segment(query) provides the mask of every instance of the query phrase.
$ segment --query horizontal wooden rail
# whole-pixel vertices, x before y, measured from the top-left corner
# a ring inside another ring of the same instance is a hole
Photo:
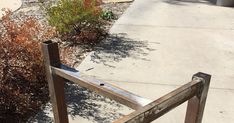
[[[114,100],[127,106],[134,109],[138,109],[152,102],[151,100],[143,98],[130,92],[120,88],[108,83],[100,81],[100,80],[84,78],[80,77],[78,73],[70,70],[73,68],[68,68],[67,66],[65,70],[64,68],[66,67],[56,68],[58,67],[52,67],[52,72],[55,74],[60,76],[77,84],[81,86],[89,89],[109,98]]]
[[[174,108],[183,103],[189,99],[197,94],[202,86],[202,81],[200,80],[195,80],[193,81],[188,83],[175,90],[156,100],[145,106],[139,110],[136,111],[114,122],[115,123],[148,123],[154,120],[163,115]]]
[[[53,108],[55,123],[68,123],[67,109],[66,104],[64,98],[64,87],[65,79],[69,80],[78,84],[81,86],[96,92],[102,95],[117,101],[127,106],[136,110],[136,111],[115,121],[115,123],[147,123],[152,121],[163,115],[188,100],[187,110],[185,119],[185,123],[201,123],[204,110],[209,87],[211,75],[206,74],[200,72],[194,75],[192,81],[182,86],[168,94],[154,101],[151,101],[108,83],[100,81],[95,79],[85,78],[79,76],[79,72],[74,69],[61,64],[59,56],[58,44],[51,41],[46,42],[42,43],[42,49],[44,61],[45,62],[46,74],[48,82],[51,100]]]

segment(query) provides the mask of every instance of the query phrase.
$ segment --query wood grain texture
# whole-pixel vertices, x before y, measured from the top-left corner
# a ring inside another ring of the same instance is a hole
[[[174,108],[186,101],[198,93],[200,86],[201,88],[202,82],[200,81],[192,81],[171,92],[164,96],[160,98],[145,106],[141,109],[134,112],[114,122],[115,123],[148,123],[158,118]]]
[[[151,102],[152,102],[151,100],[143,98],[128,91],[120,88],[113,85],[99,80],[87,78],[82,78],[75,72],[71,71],[67,69],[58,68],[56,67],[52,67],[52,69],[53,73],[58,75],[77,84],[90,90],[94,91],[99,94],[114,100],[127,106],[133,109],[137,109],[141,108]]]
[[[48,82],[50,95],[50,99],[52,104],[54,116],[55,123],[68,123],[67,109],[65,101],[64,90],[64,84],[65,84],[62,77],[58,76],[59,75],[52,74],[51,66],[58,67],[56,66],[60,66],[60,60],[59,55],[58,44],[50,41],[48,41],[41,44],[44,61],[46,73],[47,80]]]
[[[203,82],[202,86],[199,91],[193,98],[189,99],[187,107],[186,117],[185,119],[185,123],[202,123],[202,119],[204,110],[207,97],[209,87],[210,83],[211,75],[199,72],[193,76],[193,80],[199,80]]]

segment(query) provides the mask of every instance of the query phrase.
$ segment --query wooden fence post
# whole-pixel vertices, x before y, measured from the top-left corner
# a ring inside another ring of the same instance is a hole
[[[46,75],[49,87],[50,97],[53,108],[54,116],[55,123],[68,123],[67,108],[65,101],[64,88],[65,83],[63,79],[63,78],[60,77],[52,73],[51,68],[51,66],[58,67],[60,67],[60,60],[59,55],[58,44],[54,42],[50,41],[45,41],[47,42],[43,42],[41,46],[42,46],[42,50],[44,61],[46,73]]]
[[[199,72],[193,76],[193,79],[199,79],[201,80],[203,85],[199,93],[195,96],[188,100],[187,110],[186,114],[185,123],[202,123],[202,119],[204,110],[207,97],[209,87],[210,83],[211,75]]]

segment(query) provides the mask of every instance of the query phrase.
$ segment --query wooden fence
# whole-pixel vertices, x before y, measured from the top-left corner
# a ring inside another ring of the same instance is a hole
[[[114,123],[148,123],[158,118],[174,108],[178,106],[188,100],[187,110],[185,119],[185,123],[201,123],[205,106],[208,91],[211,77],[211,75],[199,72],[193,76],[191,82],[186,84],[158,99],[154,101],[149,100],[134,94],[128,91],[115,86],[108,83],[93,79],[92,80],[85,78],[80,77],[77,73],[73,71],[68,69],[64,69],[63,65],[60,62],[58,44],[51,41],[47,41],[42,44],[42,48],[45,65],[46,69],[46,73],[49,86],[50,96],[53,108],[55,123],[68,123],[67,107],[64,98],[64,89],[65,79],[69,80],[95,92],[99,94],[114,100],[127,106],[135,110],[135,111],[114,121]]]

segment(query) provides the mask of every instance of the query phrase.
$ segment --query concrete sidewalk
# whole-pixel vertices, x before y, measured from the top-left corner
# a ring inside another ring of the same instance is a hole
[[[5,12],[1,10],[4,8],[7,9],[11,9],[9,10],[14,11],[20,8],[22,4],[22,1],[20,0],[0,0],[0,21],[1,19],[1,18],[4,13]]]
[[[85,76],[90,76],[112,83],[135,93],[153,100],[171,91],[177,87],[191,80],[192,75],[199,71],[208,73],[212,75],[211,87],[209,93],[203,121],[205,123],[232,123],[234,120],[234,49],[234,9],[215,6],[203,0],[184,0],[180,1],[172,0],[135,0],[133,4],[111,29],[112,36],[105,42],[101,45],[96,47],[97,51],[91,53],[81,64],[77,69]],[[180,123],[184,121],[185,109],[186,103],[154,122],[159,123]]]

